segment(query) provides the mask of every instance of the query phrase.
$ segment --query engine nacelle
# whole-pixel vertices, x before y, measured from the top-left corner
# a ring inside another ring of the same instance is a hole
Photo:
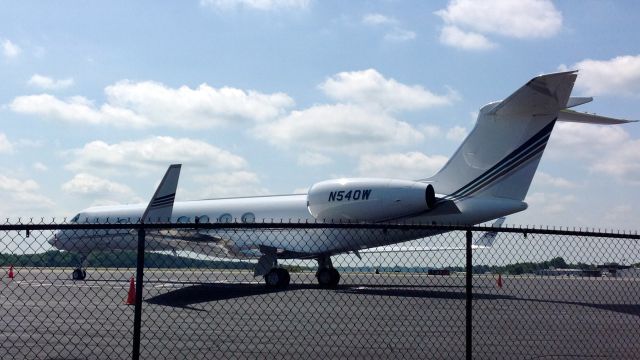
[[[307,201],[308,209],[312,216],[319,220],[326,221],[345,221],[372,222],[395,219],[420,213],[434,208],[436,203],[435,191],[431,184],[413,181],[369,178],[349,178],[324,181],[315,184],[308,190]]]

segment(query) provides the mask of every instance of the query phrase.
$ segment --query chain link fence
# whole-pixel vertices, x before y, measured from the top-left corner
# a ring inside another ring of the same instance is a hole
[[[640,268],[640,235],[539,229],[404,225],[254,223],[250,224],[42,224],[0,224],[0,359],[120,359],[337,358],[480,358],[637,358],[640,348]],[[328,242],[339,240],[357,250],[365,243],[379,244],[427,235],[431,236],[397,244],[327,256],[321,255]],[[281,280],[269,284],[264,275],[253,276],[265,262],[257,258],[274,250],[276,262],[269,256],[266,277],[272,275]],[[306,252],[286,250],[292,243],[305,245]],[[286,269],[274,275],[270,268]],[[281,281],[286,274],[289,285]]]

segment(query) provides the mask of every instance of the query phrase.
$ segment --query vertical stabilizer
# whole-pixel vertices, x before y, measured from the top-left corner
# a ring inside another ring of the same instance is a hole
[[[154,194],[142,217],[142,221],[146,223],[165,222],[169,222],[171,218],[174,201],[181,168],[181,164],[174,164],[169,167]]]
[[[448,195],[446,199],[457,200],[472,196],[480,197],[485,196],[524,200],[560,110],[566,107],[577,75],[575,71],[537,76],[504,100],[484,106],[480,111],[475,127],[440,172],[430,179],[438,193]]]

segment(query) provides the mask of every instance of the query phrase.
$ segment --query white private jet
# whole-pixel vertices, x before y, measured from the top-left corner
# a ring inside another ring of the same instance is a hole
[[[313,222],[408,223],[475,225],[527,209],[524,199],[556,121],[564,121],[597,124],[623,124],[631,121],[577,112],[567,109],[592,101],[590,97],[570,97],[577,75],[576,70],[537,76],[504,100],[490,103],[480,109],[475,127],[443,168],[432,177],[414,181],[373,178],[346,178],[323,181],[312,185],[307,194],[234,198],[174,202],[180,165],[170,167],[149,204],[95,207],[84,210],[72,218],[71,223],[101,223],[118,221],[143,220],[146,224],[161,219],[179,222],[232,222],[235,218],[244,223],[289,219],[293,222]],[[393,252],[393,244],[435,235],[444,231],[385,229],[293,229],[258,231],[254,229],[204,229],[188,231],[158,230],[148,238],[147,249],[163,251],[187,251],[225,258],[258,259],[254,276],[264,276],[267,286],[286,287],[291,279],[287,270],[278,266],[278,259],[316,259],[318,263],[317,279],[320,285],[329,287],[338,285],[340,276],[330,260],[333,255],[375,248]],[[108,250],[136,250],[137,239],[135,231],[119,230],[60,230],[49,241],[55,248],[82,253],[85,259],[90,252]],[[87,275],[82,266],[73,272],[73,279],[81,280]],[[477,246],[490,245],[485,235]]]

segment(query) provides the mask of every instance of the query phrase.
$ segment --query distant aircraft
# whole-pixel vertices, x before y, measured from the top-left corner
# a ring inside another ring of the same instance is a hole
[[[570,71],[537,76],[504,100],[490,103],[480,109],[475,127],[441,170],[432,177],[413,181],[375,178],[346,178],[323,181],[312,185],[307,194],[235,198],[174,202],[181,165],[171,165],[149,204],[95,207],[84,210],[72,218],[71,223],[99,223],[142,219],[147,223],[162,219],[180,222],[231,222],[235,219],[247,223],[285,219],[294,222],[339,222],[449,224],[474,225],[524,210],[528,207],[524,200],[556,121],[564,121],[597,124],[623,124],[631,121],[577,112],[567,109],[592,101],[590,97],[570,97],[578,71]],[[316,259],[318,264],[317,279],[321,286],[335,287],[341,276],[332,264],[331,256],[366,249],[370,251],[394,251],[390,245],[443,233],[430,230],[361,229],[357,230],[333,229],[276,229],[269,232],[250,230],[216,230],[159,230],[149,236],[148,248],[160,251],[186,251],[224,258],[258,259],[253,275],[263,276],[268,287],[285,287],[290,283],[289,271],[277,265],[279,259]],[[105,250],[135,250],[137,241],[135,232],[120,230],[60,230],[49,241],[55,248],[81,253],[85,260],[90,252]],[[87,276],[82,264],[73,274],[73,279],[82,280]],[[479,246],[490,245],[493,234],[482,238]]]

